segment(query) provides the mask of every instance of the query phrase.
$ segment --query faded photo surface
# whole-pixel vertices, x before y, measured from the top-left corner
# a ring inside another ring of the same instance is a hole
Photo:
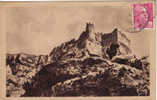
[[[133,8],[133,3],[129,3],[124,5],[103,5],[99,6],[89,5],[85,6],[85,5],[76,6],[70,5],[58,5],[26,6],[6,6],[6,31],[7,35],[6,64],[6,96],[9,97],[71,97],[75,96],[88,97],[123,96],[150,96],[150,67],[152,67],[150,59],[152,59],[151,52],[151,39],[154,33],[154,26],[147,28],[147,24],[149,24],[151,11],[147,12],[150,6],[146,8],[144,4],[137,8]],[[136,24],[141,25],[136,30],[134,27],[134,15],[133,10],[138,11],[140,15],[136,18]],[[152,7],[154,4],[151,4]]]

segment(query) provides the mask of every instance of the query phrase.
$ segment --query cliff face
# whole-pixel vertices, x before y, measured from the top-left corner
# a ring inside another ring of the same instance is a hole
[[[118,29],[114,29],[111,33],[95,33],[93,24],[87,23],[86,29],[80,36],[77,40],[73,39],[58,46],[54,48],[50,54],[46,55],[32,55],[20,53],[18,54],[7,54],[6,64],[7,68],[7,96],[145,96],[149,95],[149,62],[147,61],[147,57],[139,58],[134,57],[136,56],[125,56],[131,52],[129,47],[130,41],[125,35],[118,31]],[[126,40],[128,42],[122,42]]]

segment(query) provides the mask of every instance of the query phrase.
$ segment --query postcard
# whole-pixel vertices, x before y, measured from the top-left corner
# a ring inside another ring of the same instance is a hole
[[[0,95],[2,99],[9,100],[23,100],[27,99],[32,100],[44,99],[48,100],[55,99],[92,99],[115,100],[119,99],[130,100],[155,100],[155,31],[156,27],[155,20],[155,1],[133,1],[131,2],[10,2],[0,3],[1,8],[0,9],[1,30],[2,36],[0,40],[1,44],[1,65],[0,74],[1,84]]]

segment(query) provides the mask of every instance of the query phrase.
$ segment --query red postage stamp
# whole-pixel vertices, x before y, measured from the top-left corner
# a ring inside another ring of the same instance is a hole
[[[153,4],[151,3],[146,3],[142,4],[133,4],[133,21],[134,29],[142,29],[149,28],[153,28],[153,23],[154,25],[153,20]]]

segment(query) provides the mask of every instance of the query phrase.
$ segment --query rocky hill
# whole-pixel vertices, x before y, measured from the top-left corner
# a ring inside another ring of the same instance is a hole
[[[82,33],[78,39],[73,39],[60,45],[56,47],[47,55],[32,55],[23,53],[15,54],[7,54],[6,60],[7,74],[7,97],[24,97],[53,96],[148,96],[150,91],[149,88],[149,69],[150,65],[146,57],[138,58],[134,55],[131,55],[130,42],[126,35],[116,29],[115,29],[110,33],[96,33],[93,24],[87,23],[86,30]]]

